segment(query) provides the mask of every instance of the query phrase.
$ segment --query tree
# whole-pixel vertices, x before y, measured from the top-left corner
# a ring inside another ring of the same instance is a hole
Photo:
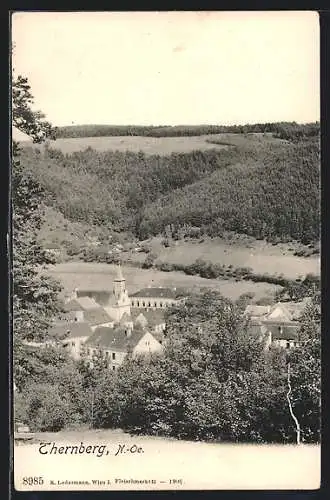
[[[12,203],[12,253],[11,257],[13,281],[13,350],[14,380],[19,379],[18,386],[24,379],[24,363],[31,354],[24,341],[29,340],[42,341],[47,339],[49,327],[53,318],[59,310],[58,292],[60,291],[60,285],[42,272],[43,268],[52,261],[45,253],[36,239],[43,220],[43,215],[41,207],[43,197],[41,187],[24,167],[24,157],[17,142],[13,142],[12,147],[11,189]],[[40,142],[52,133],[51,125],[43,119],[42,113],[32,111],[31,106],[33,99],[27,79],[13,74],[12,87],[12,123],[20,130],[28,134],[35,142]]]
[[[321,381],[321,343],[320,320],[320,297],[317,293],[313,298],[310,304],[307,305],[301,319],[301,323],[299,335],[299,346],[290,352],[288,358],[288,363],[290,363],[290,375],[292,390],[292,400],[296,417],[299,421],[301,432],[301,439],[305,442],[314,442],[320,440]]]

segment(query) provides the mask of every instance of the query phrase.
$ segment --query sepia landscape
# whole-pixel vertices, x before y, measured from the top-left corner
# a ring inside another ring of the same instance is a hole
[[[320,122],[279,121],[201,125],[119,125],[95,124],[57,125],[34,106],[34,90],[27,75],[18,73],[13,63],[12,106],[13,373],[14,429],[16,470],[33,478],[32,447],[41,442],[78,443],[85,441],[115,443],[144,443],[150,454],[142,460],[143,473],[156,478],[160,450],[170,464],[173,442],[184,455],[201,453],[211,461],[213,454],[225,453],[228,469],[221,484],[226,488],[255,488],[245,471],[234,481],[229,463],[237,461],[240,472],[253,452],[251,445],[286,445],[291,467],[277,455],[274,459],[287,487],[294,488],[306,463],[318,464],[320,437],[320,339],[321,317],[320,294]],[[194,467],[187,458],[180,475],[193,488],[216,488],[216,474],[211,469],[202,482],[193,477]],[[277,488],[275,477],[266,474],[257,488]],[[272,460],[261,447],[254,464]],[[86,489],[107,489],[105,484],[91,482]],[[87,470],[92,464],[84,456],[79,465]],[[135,470],[133,461],[127,463],[127,478]],[[182,487],[182,483],[169,483],[160,481],[169,488]],[[234,450],[244,447],[240,460]],[[100,474],[107,474],[102,464]]]

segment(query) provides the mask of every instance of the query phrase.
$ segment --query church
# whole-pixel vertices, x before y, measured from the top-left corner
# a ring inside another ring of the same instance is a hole
[[[54,328],[54,334],[64,336],[63,346],[68,349],[73,358],[79,359],[83,353],[91,358],[101,351],[105,357],[112,370],[118,368],[128,353],[135,355],[158,352],[162,351],[164,342],[165,320],[164,314],[167,307],[180,303],[184,299],[181,293],[175,289],[159,287],[150,287],[140,290],[129,297],[121,266],[118,264],[112,290],[106,291],[81,290],[76,289],[66,298],[62,320]]]

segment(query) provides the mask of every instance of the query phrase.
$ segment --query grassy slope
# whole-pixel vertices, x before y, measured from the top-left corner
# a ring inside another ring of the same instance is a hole
[[[188,265],[199,259],[225,265],[231,265],[234,267],[251,267],[256,273],[281,274],[288,278],[294,279],[307,273],[320,274],[320,257],[315,255],[310,257],[297,257],[292,253],[301,247],[297,244],[280,244],[275,246],[262,241],[258,241],[252,238],[241,238],[237,240],[229,241],[225,241],[220,238],[207,238],[199,240],[191,240],[174,242],[170,247],[166,248],[162,245],[160,238],[153,238],[146,243],[157,257],[156,261]],[[139,253],[126,253],[125,257],[137,262],[143,262],[145,259],[145,254]]]
[[[273,143],[285,143],[286,141],[273,138],[272,134],[227,134],[213,134],[197,136],[167,137],[116,136],[102,137],[59,138],[55,141],[49,141],[49,147],[60,150],[64,153],[70,153],[78,151],[82,151],[88,148],[92,148],[98,151],[124,151],[137,152],[142,151],[147,154],[155,154],[166,155],[177,152],[181,152],[186,153],[194,150],[221,149],[231,146],[248,146],[252,143],[268,144]],[[37,147],[42,148],[42,146]]]
[[[215,280],[202,278],[198,276],[188,276],[182,273],[176,272],[165,273],[157,270],[150,270],[138,269],[123,265],[123,273],[126,279],[129,293],[133,293],[138,290],[150,286],[165,286],[190,289],[197,289],[203,287],[207,287],[218,291],[229,298],[235,300],[242,294],[248,292],[254,292],[256,300],[265,296],[271,296],[279,287],[265,283],[239,282],[232,280]],[[114,265],[94,263],[70,262],[55,265],[49,269],[49,273],[63,284],[64,290],[70,292],[76,287],[83,289],[104,290],[111,290],[116,273]]]

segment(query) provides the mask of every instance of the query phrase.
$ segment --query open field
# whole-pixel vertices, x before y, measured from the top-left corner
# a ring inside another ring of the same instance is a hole
[[[73,152],[85,150],[89,147],[98,151],[105,151],[110,150],[123,152],[128,151],[137,153],[141,151],[147,154],[152,154],[167,155],[173,153],[187,153],[194,150],[222,149],[226,149],[231,146],[241,146],[255,144],[263,144],[271,142],[278,142],[281,140],[273,138],[271,134],[249,134],[245,135],[241,134],[208,134],[210,135],[173,137],[153,137],[131,136],[88,137],[70,138],[59,138],[55,141],[49,141],[49,146],[69,154]],[[27,145],[32,145],[28,142]]]
[[[98,151],[105,151],[110,150],[123,152],[128,151],[136,153],[141,151],[150,155],[154,154],[165,155],[177,152],[186,153],[195,150],[220,149],[227,149],[228,145],[220,145],[208,143],[205,139],[209,136],[187,137],[159,137],[119,136],[113,136],[109,137],[97,137],[75,138],[60,138],[55,141],[50,141],[50,147],[61,150],[64,153],[70,153],[84,150],[90,147],[91,148]]]
[[[196,240],[174,242],[173,246],[165,248],[161,243],[161,238],[154,238],[148,244],[157,256],[157,260],[164,262],[182,264],[191,264],[197,259],[201,259],[224,265],[231,265],[234,267],[251,267],[255,273],[263,274],[267,273],[272,275],[281,274],[290,279],[294,279],[300,276],[305,276],[307,273],[320,274],[320,256],[302,257],[294,256],[289,250],[290,244],[281,244],[274,246],[263,241],[252,240],[248,243],[244,244],[235,242],[232,244],[225,242],[219,238],[207,239],[203,242]],[[134,254],[133,252],[129,257],[134,261],[144,262],[146,256],[140,253]]]
[[[196,276],[190,276],[177,272],[171,272],[167,273],[155,270],[150,270],[134,268],[129,266],[122,266],[124,276],[126,280],[129,293],[133,293],[142,288],[149,286],[181,287],[189,289],[197,289],[203,287],[207,287],[218,291],[230,299],[235,300],[242,294],[248,292],[254,292],[256,299],[271,295],[280,287],[265,283],[255,283],[243,281],[239,282],[232,280],[215,280],[203,278]],[[114,265],[97,263],[69,262],[55,265],[49,269],[49,273],[61,282],[65,291],[71,292],[76,287],[82,289],[105,290],[111,290],[113,285],[116,269]]]
[[[200,442],[179,441],[171,439],[141,436],[134,437],[117,430],[93,430],[52,433],[37,433],[35,444],[15,446],[14,453],[14,473],[15,489],[22,490],[22,477],[43,476],[44,486],[24,487],[31,490],[110,490],[227,489],[314,489],[320,488],[320,445],[276,445],[211,444]],[[43,455],[39,453],[40,442],[52,443],[42,451],[49,450],[53,442],[56,447],[75,445],[82,446],[95,445],[104,446],[104,454],[55,454]],[[117,480],[154,480],[156,484],[134,484]],[[84,485],[65,485],[65,481],[87,481]],[[125,452],[117,454],[119,444],[125,445]],[[171,479],[179,479],[183,484],[170,484]],[[141,449],[140,453],[129,451]]]

